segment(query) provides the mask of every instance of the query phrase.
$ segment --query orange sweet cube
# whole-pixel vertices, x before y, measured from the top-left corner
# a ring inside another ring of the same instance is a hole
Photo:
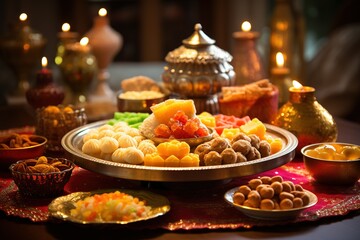
[[[185,142],[181,142],[177,140],[172,140],[169,142],[160,143],[157,147],[157,151],[164,159],[172,155],[173,155],[180,159],[186,155],[190,153],[190,146]]]
[[[246,134],[248,135],[252,134],[256,134],[260,139],[265,139],[266,127],[259,119],[255,118],[254,118],[249,122],[245,123],[244,125],[240,126],[240,130]]]
[[[146,154],[144,158],[144,165],[147,166],[163,167],[165,166],[165,162],[163,158],[157,153],[156,152],[151,154]]]
[[[283,145],[283,143],[281,139],[277,138],[270,144],[271,148],[271,154],[277,153],[278,152],[282,149]]]
[[[212,128],[216,127],[216,122],[215,117],[211,114],[207,112],[202,112],[202,113],[198,115],[198,117],[203,124],[207,127]]]
[[[179,167],[180,159],[173,155],[171,155],[165,159],[164,164],[165,167]]]
[[[222,137],[229,139],[231,141],[234,137],[240,133],[240,129],[238,128],[225,128],[221,134],[221,138]]]
[[[275,138],[271,136],[266,134],[265,136],[265,140],[270,144],[270,154],[273,154],[278,152],[282,149],[283,145],[283,141],[279,138]]]
[[[155,105],[150,108],[158,122],[161,123],[167,124],[172,116],[173,116],[180,110],[181,110],[190,118],[194,117],[196,113],[196,109],[193,100],[169,99],[165,101]]]
[[[200,160],[199,159],[199,155],[192,153],[191,153],[180,159],[179,167],[198,167],[199,165]]]

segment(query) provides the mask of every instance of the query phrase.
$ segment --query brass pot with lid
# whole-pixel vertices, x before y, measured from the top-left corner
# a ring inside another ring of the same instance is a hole
[[[196,24],[194,33],[188,38],[182,41],[183,45],[168,53],[165,59],[167,64],[162,75],[162,79],[165,87],[182,98],[189,99],[193,99],[198,112],[206,111],[214,114],[219,112],[218,100],[217,96],[223,86],[229,86],[234,85],[235,77],[235,73],[231,64],[232,56],[227,52],[214,45],[215,41],[206,35],[202,30],[202,27],[200,23]]]

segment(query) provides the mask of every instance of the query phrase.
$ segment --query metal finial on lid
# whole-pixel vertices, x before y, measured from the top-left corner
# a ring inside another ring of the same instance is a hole
[[[195,24],[194,29],[195,30],[193,34],[188,38],[182,41],[186,46],[192,46],[207,45],[211,45],[215,43],[215,40],[214,40],[209,37],[202,31],[202,27],[200,23],[196,23],[198,24]]]

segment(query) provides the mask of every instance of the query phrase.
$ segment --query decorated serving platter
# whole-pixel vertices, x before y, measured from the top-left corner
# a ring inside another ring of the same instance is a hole
[[[122,189],[116,190],[120,194],[125,194],[143,201],[148,209],[146,214],[140,217],[125,219],[106,219],[106,209],[102,212],[97,212],[96,217],[90,220],[90,219],[72,214],[72,210],[77,210],[77,202],[86,200],[86,198],[103,195],[104,194],[111,194],[116,191],[112,188],[107,190],[102,190],[87,192],[75,192],[55,199],[48,205],[50,216],[52,217],[66,221],[82,224],[128,224],[134,222],[143,221],[158,217],[170,211],[170,202],[166,197],[152,192],[141,190],[136,190]],[[111,207],[110,205],[115,202],[107,201],[107,206]],[[98,211],[100,210],[95,208],[91,211]],[[135,208],[136,205],[132,204],[131,207]],[[118,207],[114,209],[119,211]],[[86,207],[82,207],[83,210]],[[127,202],[126,204],[130,206]],[[123,203],[124,207],[125,203]]]
[[[62,145],[66,152],[71,155],[75,163],[82,168],[108,176],[125,179],[145,181],[166,182],[187,182],[204,181],[223,180],[251,175],[263,172],[283,165],[289,162],[294,158],[296,149],[298,142],[297,138],[290,132],[272,125],[266,124],[267,134],[279,138],[283,141],[283,148],[278,152],[266,157],[250,161],[238,163],[212,166],[184,167],[157,167],[113,162],[88,155],[82,152],[83,136],[92,130],[105,124],[110,120],[104,120],[85,125],[68,132],[62,139]]]

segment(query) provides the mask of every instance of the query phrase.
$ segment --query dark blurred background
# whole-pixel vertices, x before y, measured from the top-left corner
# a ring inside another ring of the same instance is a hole
[[[31,26],[45,36],[48,40],[46,55],[52,59],[55,55],[57,40],[57,34],[61,29],[61,25],[65,22],[70,23],[72,30],[84,35],[91,28],[94,17],[101,6],[107,8],[112,27],[123,35],[125,43],[122,50],[116,57],[115,61],[162,61],[167,53],[180,45],[182,40],[189,36],[193,31],[194,23],[201,23],[205,32],[215,40],[217,45],[230,52],[232,44],[232,33],[240,30],[240,24],[245,20],[250,20],[254,31],[258,31],[267,37],[269,24],[275,2],[275,0],[142,0],[13,0],[1,0],[0,5],[0,35],[5,35],[11,25],[18,20],[19,15],[23,12],[27,13]],[[346,0],[294,0],[296,6],[300,7],[306,22],[306,47],[305,55],[307,59],[313,57],[323,40],[333,28],[347,20],[336,17],[340,9],[345,6]],[[260,40],[261,47],[266,48],[264,40]]]

